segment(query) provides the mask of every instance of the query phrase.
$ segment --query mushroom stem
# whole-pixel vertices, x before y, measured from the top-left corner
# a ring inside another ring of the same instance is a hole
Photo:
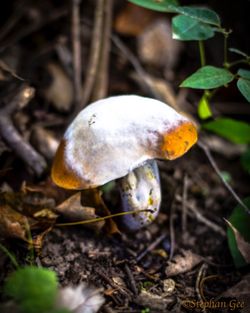
[[[122,223],[124,227],[128,230],[132,232],[137,230],[149,224],[157,217],[159,210],[161,202],[161,189],[158,165],[155,160],[148,160],[141,166],[133,170],[129,174],[122,178],[118,180],[118,184],[121,196],[122,204],[122,211],[126,212],[129,211],[148,210],[150,211],[138,213],[133,215],[127,215],[122,217]]]

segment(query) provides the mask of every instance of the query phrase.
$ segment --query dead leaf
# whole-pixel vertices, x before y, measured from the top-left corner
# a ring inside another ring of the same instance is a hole
[[[37,253],[39,254],[37,255],[40,255],[44,240],[47,235],[52,229],[52,227],[50,227],[48,228],[42,232],[38,234],[35,238],[32,239],[32,247],[34,247],[35,248]]]
[[[64,309],[62,308],[68,309],[72,312],[77,313],[94,313],[98,312],[98,311],[105,301],[104,297],[101,295],[99,290],[88,286],[83,283],[75,287],[66,287],[59,290],[56,303],[56,307],[59,309]]]
[[[136,36],[142,33],[144,30],[152,21],[159,13],[153,12],[155,11],[145,9],[136,5],[129,3],[127,3],[124,9],[120,12],[115,20],[115,26],[114,24],[115,31],[123,35]]]
[[[0,232],[1,236],[8,238],[16,238],[21,239],[26,241],[27,240],[26,235],[26,231],[27,219],[25,216],[14,210],[8,205],[5,204],[0,206]]]
[[[147,64],[162,68],[169,71],[173,70],[176,64],[179,59],[179,55],[182,49],[182,45],[180,41],[174,40],[172,37],[171,23],[169,19],[165,18],[158,18],[150,23],[143,31],[137,39],[138,55],[139,53],[140,60]]]
[[[71,80],[70,80],[62,69],[58,64],[53,63],[49,63],[47,66],[49,72],[52,77],[52,82],[49,87],[45,90],[44,95],[47,99],[48,101],[52,103],[56,109],[60,111],[65,112],[69,111],[73,100],[73,88]]]
[[[186,272],[190,270],[199,264],[203,259],[202,257],[194,253],[189,250],[185,250],[184,252],[183,250],[183,255],[176,255],[173,259],[167,266],[165,270],[165,274],[169,277],[178,275]]]
[[[43,230],[54,224],[57,216],[53,211],[55,204],[54,199],[48,198],[40,193],[34,192],[25,192],[24,193],[22,189],[20,192],[5,192],[1,194],[0,199],[3,204],[9,210],[2,210],[1,213],[5,219],[9,219],[8,211],[12,220],[20,220],[22,221],[21,225],[24,225],[23,221],[29,221],[28,225],[31,230],[37,229],[41,229]]]
[[[82,205],[81,200],[81,192],[77,192],[77,193],[67,199],[62,203],[59,205],[54,209],[58,214],[62,215],[68,220],[72,222],[76,221],[80,221],[93,219],[99,217],[96,213],[96,209],[94,207]],[[104,226],[105,222],[106,221],[103,221],[99,222],[87,224],[85,225],[87,226],[98,231]],[[94,201],[91,205],[95,205]]]
[[[169,295],[173,294],[173,293],[175,289],[175,281],[172,279],[167,279],[163,280],[163,286],[164,294],[165,296],[169,296]]]
[[[228,225],[232,230],[234,234],[237,245],[238,248],[241,254],[246,262],[246,263],[250,264],[250,243],[248,243],[240,233],[229,221],[225,219],[225,220]]]
[[[166,298],[165,295],[160,296],[152,293],[143,289],[138,296],[136,300],[136,302],[140,305],[144,307],[147,307],[154,310],[157,310],[157,312],[166,312],[167,306],[173,303],[174,299],[171,297]]]
[[[102,192],[98,189],[90,189],[88,190],[83,190],[82,193],[82,204],[88,206],[89,206],[93,205],[96,209],[96,213],[101,216],[106,216],[111,214],[102,197]],[[115,234],[116,233],[120,233],[120,232],[116,224],[113,219],[107,219],[105,225],[105,229],[109,235]]]
[[[9,65],[2,60],[0,60],[0,81],[5,80],[10,80],[10,76],[11,78],[13,77],[19,80],[24,81],[24,78],[23,78],[16,74],[14,70],[9,67]]]
[[[72,191],[68,190],[63,190],[65,189],[60,188],[53,183],[49,177],[46,181],[44,181],[38,185],[39,184],[28,184],[25,182],[23,183],[21,188],[21,192],[25,194],[34,193],[41,194],[45,198],[49,199],[53,199],[55,203],[59,203],[63,202],[66,198],[72,195]]]
[[[34,146],[46,159],[51,160],[52,160],[58,147],[59,143],[59,141],[55,138],[53,134],[45,129],[39,126],[36,126],[33,131],[31,137],[31,142]]]
[[[46,209],[43,209],[33,214],[34,218],[39,219],[43,218],[41,219],[56,220],[58,216],[57,214],[56,214],[51,210],[44,208]]]

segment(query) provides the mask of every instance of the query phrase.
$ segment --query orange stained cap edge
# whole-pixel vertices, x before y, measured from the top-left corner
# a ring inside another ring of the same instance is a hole
[[[175,159],[181,156],[187,152],[196,142],[198,138],[197,129],[193,122],[185,121],[187,122],[183,122],[176,127],[167,132],[163,137],[163,142],[161,148],[162,153],[164,158],[171,160]]]
[[[83,180],[71,169],[68,167],[65,161],[65,144],[66,146],[65,140],[62,140],[58,148],[53,162],[51,174],[52,179],[55,184],[63,188],[68,189],[78,190],[85,189],[86,187]]]

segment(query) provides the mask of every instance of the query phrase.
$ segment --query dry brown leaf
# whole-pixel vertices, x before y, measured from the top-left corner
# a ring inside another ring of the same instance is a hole
[[[154,12],[135,5],[130,3],[127,3],[124,9],[120,12],[115,20],[115,26],[114,24],[115,31],[121,34],[125,35],[136,36],[142,33],[147,26],[152,22],[159,13]]]
[[[72,195],[72,191],[60,188],[53,183],[50,178],[38,185],[30,184],[27,185],[26,182],[23,183],[21,188],[21,192],[25,194],[29,194],[32,193],[36,194],[40,194],[45,198],[49,199],[53,199],[55,203],[59,203],[63,202],[66,198]]]
[[[29,227],[31,230],[36,229],[44,229],[54,224],[57,217],[57,215],[52,211],[55,206],[55,202],[53,198],[48,198],[41,193],[30,191],[24,191],[22,188],[20,192],[10,192],[12,191],[2,193],[0,199],[3,204],[10,208],[9,211],[13,212],[13,215],[18,216],[17,213],[21,217],[29,219]],[[4,211],[3,215],[7,215]]]
[[[157,310],[157,312],[166,312],[167,307],[174,301],[172,297],[165,298],[165,295],[160,296],[152,293],[145,290],[142,290],[138,296],[136,300],[137,303],[142,306],[147,307],[154,310]]]
[[[172,279],[166,279],[164,280],[163,281],[163,286],[164,294],[165,296],[172,295],[175,289],[175,281]]]
[[[57,110],[65,112],[69,111],[73,100],[73,88],[71,80],[70,80],[60,66],[54,63],[49,63],[47,67],[49,72],[52,77],[52,82],[49,87],[45,90],[44,95],[47,99],[47,100],[51,102]]]
[[[199,264],[203,259],[202,257],[194,253],[189,250],[185,250],[184,252],[183,250],[183,255],[176,255],[173,259],[167,266],[165,270],[165,274],[169,277],[174,276],[181,274],[190,270]]]
[[[137,41],[138,53],[140,58],[144,63],[155,66],[160,67],[166,70],[172,70],[176,64],[179,59],[179,55],[182,49],[182,43],[172,38],[171,22],[166,18],[159,18],[151,22],[138,37]]]
[[[52,160],[58,147],[59,143],[59,141],[55,138],[53,134],[45,129],[39,126],[36,126],[33,131],[32,134],[31,138],[31,142],[35,147],[46,159],[51,160]]]
[[[67,199],[62,203],[59,205],[54,209],[57,213],[62,215],[68,220],[72,222],[88,220],[93,219],[99,217],[96,213],[96,209],[92,206],[88,206],[82,205],[81,200],[81,192],[77,192],[77,193]],[[92,223],[85,225],[93,229],[98,230],[99,230],[104,226],[105,222],[101,220],[101,222]],[[94,201],[91,205],[95,205]]]
[[[9,80],[13,77],[19,80],[23,81],[24,79],[18,75],[16,73],[9,65],[2,60],[0,60],[0,81]]]
[[[26,226],[28,221],[26,217],[18,212],[12,209],[9,205],[5,204],[0,206],[0,233],[2,237],[11,238],[18,238],[24,240],[26,240]]]
[[[96,213],[100,215],[101,216],[106,216],[111,214],[103,199],[102,198],[102,194],[100,190],[98,189],[90,189],[88,190],[83,190],[82,193],[82,204],[88,206],[94,206],[96,209]],[[105,229],[107,233],[111,235],[116,233],[120,233],[120,232],[116,224],[113,219],[107,219],[105,225]]]

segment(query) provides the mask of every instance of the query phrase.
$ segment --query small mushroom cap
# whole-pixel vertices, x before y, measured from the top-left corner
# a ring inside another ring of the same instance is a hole
[[[197,140],[197,131],[194,123],[178,113],[168,105],[160,101],[148,98],[132,95],[116,96],[96,101],[80,112],[68,128],[57,150],[52,169],[52,179],[58,185],[67,189],[83,189],[94,188],[116,179],[123,177],[146,161],[152,159],[166,159],[171,160],[183,156]]]

